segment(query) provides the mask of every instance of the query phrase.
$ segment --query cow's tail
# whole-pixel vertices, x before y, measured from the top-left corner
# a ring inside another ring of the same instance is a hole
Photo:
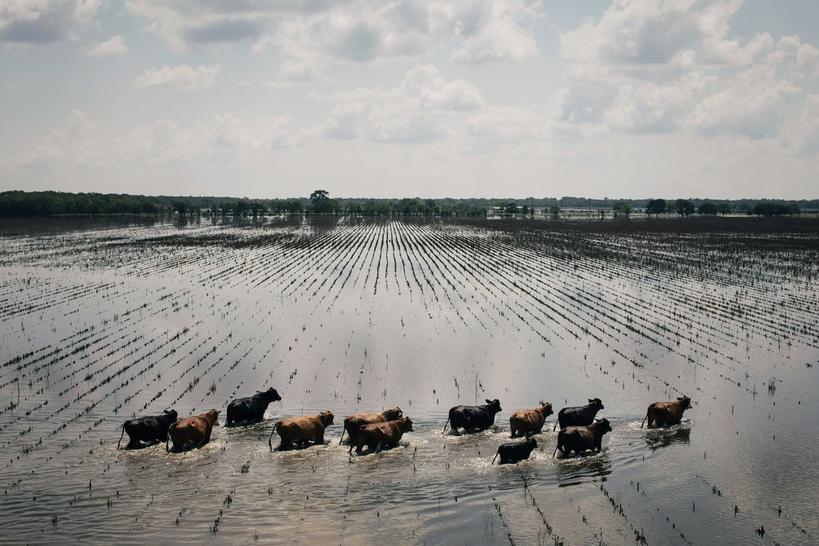
[[[556,431],[557,425],[558,427],[559,420],[556,420],[553,428],[553,432]]]
[[[553,453],[553,459],[556,455],[556,453],[559,447],[559,445],[556,445],[555,449]]]
[[[645,423],[649,416],[649,413],[650,409],[649,409],[646,414],[646,415],[641,423],[641,427],[640,428],[642,429]]]
[[[450,423],[450,416],[448,416],[447,421],[446,421],[442,431],[442,435],[445,431],[446,432],[448,424]]]
[[[339,445],[341,445],[343,441],[344,435],[346,431],[346,424],[342,429],[342,433],[339,441]]]
[[[122,427],[122,431],[121,436],[118,442],[117,448],[119,451],[120,447],[121,441],[124,435],[125,430],[125,424],[123,424]]]
[[[497,457],[499,452],[496,452],[496,453],[491,462],[490,465],[494,464],[495,461]]]

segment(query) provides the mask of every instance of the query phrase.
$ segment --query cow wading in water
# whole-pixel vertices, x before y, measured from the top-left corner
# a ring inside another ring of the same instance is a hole
[[[558,419],[553,430],[556,430],[558,423],[561,429],[571,426],[588,426],[593,422],[598,411],[605,409],[599,398],[588,399],[589,404],[582,406],[570,407],[562,408],[558,414]]]
[[[532,452],[537,446],[537,441],[533,438],[529,437],[525,441],[504,443],[499,446],[497,451],[490,464],[494,463],[496,458],[500,456],[500,464],[508,464],[517,463],[523,460],[527,460]]]
[[[347,417],[344,420],[342,434],[338,444],[342,444],[345,432],[348,433],[350,445],[355,444],[361,426],[376,423],[397,420],[402,418],[403,413],[399,406],[379,413],[368,413],[360,412]]]
[[[572,451],[579,454],[589,450],[597,451],[601,451],[602,447],[602,437],[608,432],[612,430],[609,422],[606,418],[595,421],[590,426],[571,426],[561,430],[558,434],[557,445],[553,454],[553,458],[559,448],[565,456],[569,456]]]
[[[641,424],[641,429],[648,421],[648,428],[663,427],[668,427],[674,425],[679,424],[683,416],[683,412],[690,407],[691,399],[687,396],[682,396],[673,401],[665,401],[655,402],[649,405],[646,416]]]
[[[180,452],[202,447],[210,441],[213,426],[217,425],[219,411],[212,409],[206,413],[178,420],[171,425],[168,431],[168,440],[174,445],[171,449],[166,442],[166,451]]]
[[[317,415],[311,416],[306,416],[284,419],[276,423],[269,439],[269,445],[272,452],[272,440],[273,434],[278,433],[281,439],[278,450],[282,451],[290,449],[294,444],[298,447],[306,447],[311,442],[317,445],[324,443],[324,435],[325,429],[333,423],[334,415],[328,410]]]
[[[552,407],[551,403],[541,401],[540,406],[535,408],[516,411],[509,419],[512,438],[523,436],[530,433],[540,433],[547,417],[553,413]]]
[[[227,406],[227,416],[225,426],[229,427],[236,426],[244,426],[254,424],[259,422],[263,419],[264,413],[270,403],[281,400],[279,393],[272,387],[266,391],[260,392],[250,397],[235,399]]]
[[[502,410],[498,399],[490,400],[486,399],[486,405],[470,406],[465,406],[461,405],[453,407],[449,410],[449,415],[447,421],[444,426],[442,433],[446,431],[448,423],[456,435],[459,434],[458,429],[463,428],[465,432],[476,432],[485,430],[491,427],[494,423],[494,418],[496,414]]]
[[[129,441],[125,449],[137,449],[158,443],[167,441],[169,428],[177,419],[177,412],[173,409],[169,410],[165,410],[162,415],[152,416],[148,416],[127,420],[122,427],[122,432],[117,447],[118,450],[124,434],[128,433]]]
[[[369,452],[378,452],[382,449],[396,447],[401,439],[404,433],[413,431],[412,422],[409,417],[402,417],[400,419],[374,423],[360,426],[359,432],[355,437],[355,442],[351,441],[348,453],[352,452],[353,447],[357,448],[355,453],[360,454],[364,445],[366,445]]]

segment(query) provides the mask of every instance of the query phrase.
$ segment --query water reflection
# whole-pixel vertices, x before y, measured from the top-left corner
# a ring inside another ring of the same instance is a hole
[[[598,453],[583,455],[579,455],[559,460],[559,464],[556,465],[557,471],[558,487],[567,487],[586,483],[591,479],[604,478],[612,473],[612,463],[607,449]]]
[[[669,446],[673,444],[677,444],[686,445],[690,443],[690,439],[691,429],[690,424],[682,424],[666,429],[651,429],[646,432],[645,440],[647,445],[652,451],[660,448]]]

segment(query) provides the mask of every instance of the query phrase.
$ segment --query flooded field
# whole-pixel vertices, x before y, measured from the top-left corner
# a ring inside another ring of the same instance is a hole
[[[238,222],[219,219],[185,223],[65,219],[5,222],[0,228],[2,259],[0,263],[0,526],[4,543],[72,543],[599,544],[816,544],[819,540],[816,504],[819,470],[819,220],[711,219],[611,222],[371,220],[297,217]],[[549,417],[531,459],[518,465],[489,465],[499,443],[508,441],[510,413],[548,400],[557,409],[600,397],[613,430],[604,437],[602,453],[585,457],[553,458],[555,414]],[[167,453],[163,444],[131,452],[116,449],[124,420],[173,408],[183,417],[217,408],[223,424],[228,401],[272,387],[283,397],[269,406],[263,422],[246,428],[216,427],[209,445],[183,454]],[[339,442],[343,417],[355,411],[378,411],[398,405],[415,425],[393,451],[351,457]],[[271,453],[267,441],[278,418],[328,410],[336,415],[321,447]],[[470,435],[441,434],[449,407],[496,398],[503,405],[492,430]],[[694,401],[680,424],[664,431],[639,428],[649,403],[684,394]]]

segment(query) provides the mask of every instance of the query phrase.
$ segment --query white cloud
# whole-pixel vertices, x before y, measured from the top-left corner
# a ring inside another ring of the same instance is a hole
[[[537,45],[533,36],[532,27],[542,16],[542,2],[497,1],[484,5],[484,13],[482,22],[471,35],[464,35],[464,40],[460,48],[453,53],[452,59],[457,62],[482,62],[506,59],[513,60],[522,60],[534,57],[537,53]],[[460,20],[456,32],[463,35],[463,27]]]
[[[23,43],[49,43],[73,38],[92,21],[102,3],[102,0],[13,0],[0,3],[0,42]]]
[[[457,113],[474,111],[484,107],[485,102],[479,91],[474,85],[462,80],[447,81],[440,74],[437,68],[431,65],[417,65],[406,73],[399,87],[384,89],[380,87],[358,90],[337,97],[341,102],[334,106],[329,120],[322,129],[326,137],[340,139],[366,138],[378,142],[414,143],[435,141],[445,138],[453,132],[452,124],[458,122]]]
[[[585,21],[579,28],[561,35],[561,52],[568,67],[565,85],[559,95],[559,119],[568,123],[594,125],[616,132],[658,133],[680,131],[692,131],[706,135],[724,134],[753,139],[779,139],[785,123],[804,116],[808,104],[804,97],[805,89],[816,89],[816,73],[819,50],[795,36],[784,37],[777,41],[768,33],[761,33],[745,41],[729,36],[730,22],[742,5],[742,0],[616,0],[597,21]]]
[[[481,62],[504,59],[519,60],[532,57],[538,51],[532,33],[534,24],[543,14],[542,0],[454,0],[443,2],[436,0],[393,1],[375,0],[296,0],[280,2],[265,2],[252,0],[196,2],[192,0],[129,0],[126,5],[131,13],[149,19],[149,29],[159,34],[173,47],[181,49],[203,43],[252,41],[254,52],[273,46],[292,60],[300,61],[329,58],[355,62],[397,57],[415,58],[438,48],[457,47],[452,59],[461,62]]]
[[[210,87],[221,72],[221,67],[218,63],[213,65],[192,67],[188,65],[181,65],[173,67],[167,66],[160,68],[150,68],[133,80],[134,86],[139,89],[143,89],[155,87],[172,87],[186,89],[194,89]]]
[[[98,44],[89,50],[89,55],[96,57],[105,57],[119,55],[127,53],[128,49],[124,42],[124,38],[120,35],[114,35],[109,39]]]

